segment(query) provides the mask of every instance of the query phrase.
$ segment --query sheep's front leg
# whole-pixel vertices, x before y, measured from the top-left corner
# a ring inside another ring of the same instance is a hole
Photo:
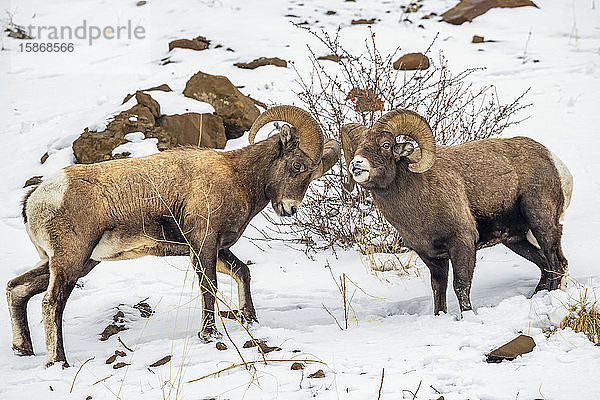
[[[191,256],[193,266],[199,278],[199,282],[202,299],[202,324],[201,329],[198,333],[199,338],[206,342],[221,338],[222,334],[217,330],[214,311],[217,288],[216,266],[217,258],[216,246],[210,246],[204,243],[201,249],[194,246]]]
[[[471,286],[475,265],[476,256],[475,241],[468,239],[456,240],[449,248],[450,258],[452,264],[453,274],[453,282],[454,290],[458,300],[461,312],[465,311],[472,310],[470,295]]]
[[[442,312],[447,313],[447,307],[446,296],[448,279],[449,265],[449,259],[437,258],[421,257],[424,262],[430,270],[432,291],[433,291],[434,309],[434,314],[438,315]]]
[[[217,270],[227,274],[234,278],[237,282],[238,290],[239,312],[237,316],[245,322],[258,322],[250,291],[250,280],[251,278],[249,269],[247,265],[233,254],[229,249],[221,249],[218,254],[218,259]],[[229,312],[222,312],[223,317],[229,317]]]

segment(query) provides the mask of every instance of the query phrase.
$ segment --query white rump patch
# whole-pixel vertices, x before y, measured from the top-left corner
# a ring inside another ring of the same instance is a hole
[[[64,197],[68,187],[68,179],[63,169],[46,179],[40,185],[30,196],[27,200],[26,209],[27,220],[26,229],[33,243],[51,257],[54,253],[50,246],[49,237],[46,227],[49,221],[55,216],[58,209],[62,206]]]
[[[563,209],[560,216],[559,221],[562,222],[565,212],[570,203],[573,189],[573,178],[570,172],[565,165],[554,153],[550,152],[552,159],[557,170],[560,178],[564,201],[563,205]]]

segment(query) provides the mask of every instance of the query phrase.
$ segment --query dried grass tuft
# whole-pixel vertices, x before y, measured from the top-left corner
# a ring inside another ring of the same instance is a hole
[[[577,333],[582,332],[587,336],[590,341],[600,345],[600,305],[594,289],[591,289],[579,283],[576,283],[578,291],[578,297],[572,298],[567,306],[569,313],[561,322],[559,326],[560,329],[570,328]]]

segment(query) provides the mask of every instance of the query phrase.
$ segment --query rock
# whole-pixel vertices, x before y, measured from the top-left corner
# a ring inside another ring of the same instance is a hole
[[[12,24],[12,27],[8,28],[5,29],[5,32],[8,32],[8,36],[12,38],[24,40],[29,40],[33,38],[29,35],[27,33],[23,27]]]
[[[101,334],[101,338],[100,339],[101,341],[105,341],[115,334],[122,331],[127,330],[127,328],[126,327],[122,325],[110,324],[104,330]]]
[[[305,365],[299,362],[294,362],[291,366],[291,370],[303,370]]]
[[[401,57],[393,63],[393,68],[397,70],[424,70],[430,67],[430,62],[428,57],[421,53],[407,53]]]
[[[156,367],[161,366],[167,363],[171,360],[172,356],[170,355],[168,355],[151,364],[149,367]]]
[[[24,183],[24,184],[23,188],[31,186],[38,185],[42,183],[42,176],[34,176],[30,178]]]
[[[320,369],[319,370],[309,375],[308,374],[308,378],[325,378],[324,370]]]
[[[457,5],[442,14],[442,20],[452,24],[459,25],[465,22],[469,21],[469,22],[493,8],[512,8],[526,6],[532,6],[537,8],[537,5],[530,0],[461,0]]]
[[[287,62],[284,60],[277,57],[265,58],[267,57],[261,57],[248,63],[235,63],[234,66],[244,69],[254,69],[263,66],[269,65],[273,65],[279,67],[287,67]]]
[[[243,348],[248,348],[255,347],[257,346],[259,342],[251,339],[251,340],[246,341],[243,346]]]
[[[116,322],[123,322],[124,316],[125,316],[123,312],[122,311],[118,311],[113,317],[113,321]]]
[[[169,52],[175,48],[179,48],[188,49],[199,51],[203,50],[208,49],[210,43],[211,42],[201,35],[193,39],[179,39],[169,42]]]
[[[42,164],[46,162],[49,157],[49,155],[47,151],[40,159],[40,163],[42,163]]]
[[[483,43],[484,41],[484,37],[482,36],[474,35],[472,39],[472,43]]]
[[[117,357],[125,357],[126,355],[126,353],[122,351],[118,350],[115,350],[114,354],[109,357],[106,361],[106,364],[110,364],[114,362],[115,361]]]
[[[327,12],[326,10],[326,15],[334,15],[338,12],[332,10],[328,10]]]
[[[148,318],[153,315],[153,311],[150,305],[143,300],[133,306],[133,308],[137,309],[140,313],[141,317],[146,318]]]
[[[217,342],[216,345],[216,349],[220,350],[221,351],[227,350],[227,348],[228,348],[226,344],[222,342]]]
[[[275,346],[270,346],[265,342],[259,342],[258,345],[259,354],[261,352],[265,354],[269,353],[273,351],[278,351],[283,350],[279,347]]]
[[[105,130],[98,132],[90,131],[86,128],[79,138],[74,141],[72,147],[77,162],[87,164],[113,159],[112,152],[119,145],[128,142],[124,137],[127,133],[140,132],[144,133],[145,137],[155,137],[159,139],[158,147],[162,150],[173,147],[170,139],[161,128],[155,128],[155,119],[149,108],[138,104],[128,110],[124,111],[119,114],[110,122]]]
[[[513,360],[520,355],[528,353],[532,351],[536,345],[533,339],[529,336],[523,335],[519,335],[519,336],[506,344],[494,350],[486,356],[486,361],[489,363],[498,363],[504,360]]]
[[[135,95],[136,100],[138,104],[147,107],[155,118],[161,116],[160,110],[160,106],[156,100],[155,100],[148,94],[138,90]]]
[[[352,20],[351,23],[352,25],[367,24],[374,24],[376,20],[375,18],[370,18],[372,19],[362,19]]]
[[[179,114],[164,116],[160,119],[158,123],[171,137],[175,138],[178,145],[190,145],[213,148],[224,149],[227,141],[222,118],[216,115],[206,113],[202,114],[194,113],[186,113],[184,114]]]
[[[215,113],[223,119],[227,139],[232,139],[240,137],[246,131],[251,127],[253,122],[260,114],[260,112],[254,103],[249,97],[245,96],[231,83],[227,77],[207,74],[202,72],[198,72],[187,81],[183,94],[188,97],[211,104],[215,109]]]
[[[338,55],[333,54],[329,54],[331,55],[321,56],[316,59],[321,60],[327,60],[340,63],[339,62],[341,61],[342,57]]]
[[[381,111],[384,107],[384,103],[382,99],[375,93],[370,89],[353,88],[348,94],[345,100],[347,101],[349,100],[353,102],[355,111],[360,112]]]
[[[113,369],[119,369],[129,365],[131,364],[123,362],[119,362],[113,365]]]
[[[170,87],[166,84],[162,84],[151,88],[141,90],[142,92],[146,92],[150,91],[157,90],[168,92],[172,91]],[[124,99],[122,103],[123,104],[130,100],[131,98],[135,96],[135,94],[128,94]]]

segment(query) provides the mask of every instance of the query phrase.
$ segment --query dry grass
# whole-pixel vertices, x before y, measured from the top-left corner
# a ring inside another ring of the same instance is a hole
[[[577,333],[582,332],[587,336],[590,341],[600,345],[600,304],[594,288],[587,287],[576,281],[576,285],[578,292],[578,296],[570,299],[568,304],[566,305],[569,313],[561,322],[558,328],[563,329],[568,327]]]

